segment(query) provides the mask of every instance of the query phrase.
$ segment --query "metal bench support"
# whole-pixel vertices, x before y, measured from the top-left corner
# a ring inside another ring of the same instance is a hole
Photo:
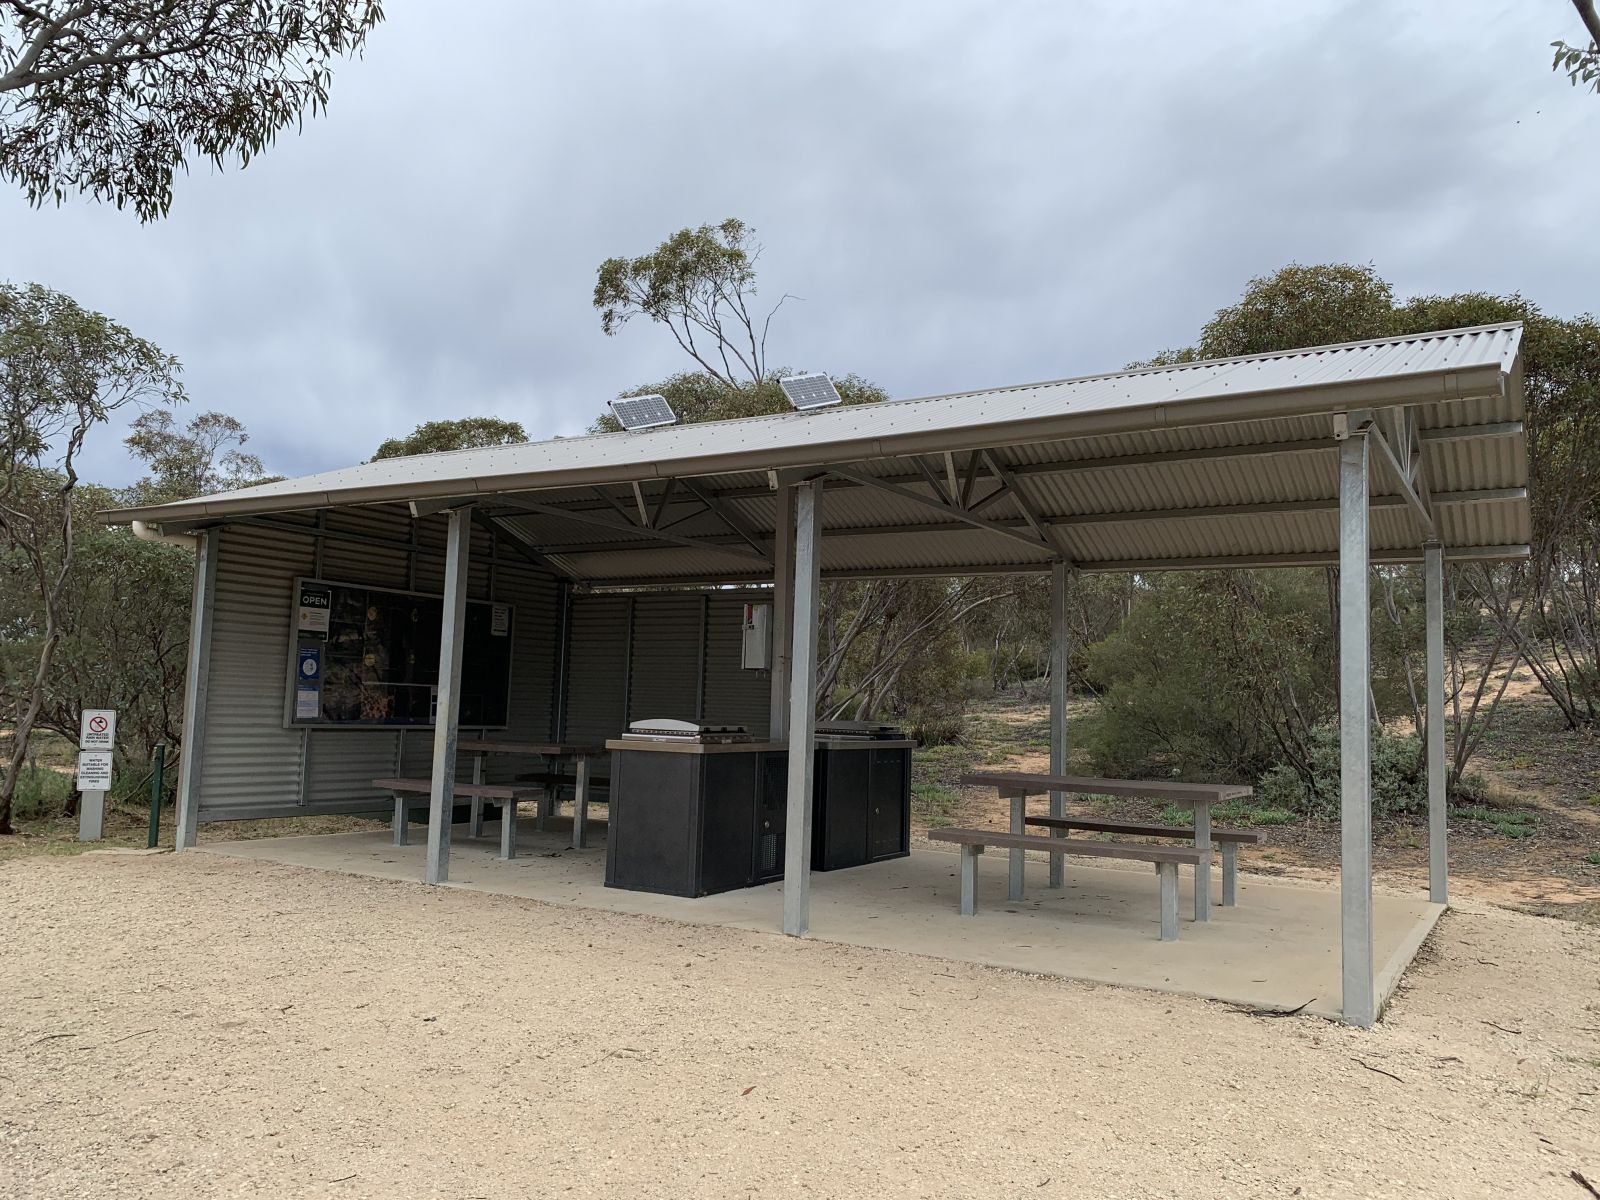
[[[513,860],[516,854],[517,820],[518,804],[514,798],[503,802],[501,806],[501,845],[499,857],[504,860]]]
[[[978,858],[984,851],[984,846],[967,844],[961,846],[960,857],[960,915],[973,916],[976,910],[976,871]]]
[[[1226,907],[1236,906],[1238,862],[1238,843],[1230,842],[1221,842],[1222,870],[1222,905]]]
[[[482,797],[474,795],[471,799],[469,833],[472,838],[482,838],[484,831],[484,820],[483,815],[484,803]],[[476,785],[484,783],[484,757],[480,754],[474,756],[472,770],[472,783]]]
[[[1209,921],[1212,846],[1209,804],[1196,803],[1193,810],[1194,822],[1194,842],[1197,849],[1204,851],[1204,856],[1195,869],[1195,902],[1194,919],[1198,922]]]
[[[1178,939],[1178,879],[1177,864],[1173,862],[1159,862],[1155,864],[1159,881],[1160,899],[1160,940],[1171,941]]]
[[[398,846],[404,846],[409,844],[408,824],[408,802],[401,793],[395,792],[394,797],[394,808],[392,822],[393,845]]]
[[[575,762],[574,814],[573,818],[572,845],[574,849],[586,849],[589,789],[589,758],[579,756]]]

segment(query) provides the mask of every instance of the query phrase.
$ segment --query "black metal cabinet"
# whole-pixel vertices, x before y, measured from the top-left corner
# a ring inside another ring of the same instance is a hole
[[[812,869],[823,871],[842,869],[909,854],[909,748],[880,748],[859,744],[831,745],[826,742],[818,746],[815,770]]]
[[[760,754],[759,779],[760,785],[757,800],[752,883],[763,883],[783,878],[785,868],[787,755],[781,751]]]
[[[910,749],[871,749],[867,820],[867,862],[908,855],[910,846]]]
[[[682,896],[700,896],[748,886],[755,882],[758,775],[758,755],[751,753],[696,754],[631,750],[613,752],[607,841],[606,886]]]
[[[606,886],[682,896],[700,896],[773,881],[784,877],[788,754],[780,750],[686,752],[629,748],[613,751],[607,842]],[[831,871],[909,854],[909,748],[823,744],[815,750],[812,870]]]
[[[836,745],[825,743],[817,746],[813,777],[812,870],[823,871],[842,869],[910,854],[909,806],[910,750],[905,747],[875,748],[867,744]],[[787,756],[771,755],[778,763],[764,772],[768,791],[779,789],[779,796],[787,796]],[[776,808],[781,819],[785,807],[781,799]],[[780,862],[774,878],[782,877],[780,841]]]

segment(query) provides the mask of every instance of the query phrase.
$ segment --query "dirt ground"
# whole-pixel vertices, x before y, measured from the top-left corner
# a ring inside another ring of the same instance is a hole
[[[1469,903],[1446,917],[1379,1028],[1365,1034],[1306,1017],[1264,1019],[1209,1003],[766,935],[698,927],[203,855],[100,853],[0,863],[0,1194],[7,1197],[162,1196],[752,1196],[1389,1197],[1590,1196],[1573,1172],[1600,1185],[1600,930]]]

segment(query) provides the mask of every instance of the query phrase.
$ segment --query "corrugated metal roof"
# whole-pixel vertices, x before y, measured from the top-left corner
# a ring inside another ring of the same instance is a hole
[[[1028,546],[1029,513],[1047,527],[1051,543],[1083,569],[1324,560],[1335,551],[1336,414],[1367,408],[1405,410],[1415,425],[1437,528],[1453,552],[1491,558],[1525,552],[1529,525],[1517,323],[880,404],[387,460],[202,499],[107,515],[181,525],[230,522],[273,512],[481,496],[485,508],[574,577],[595,583],[746,580],[766,578],[775,511],[768,470],[846,465],[866,480],[828,478],[822,567],[832,575],[1044,568],[1052,557],[1045,545]],[[1379,455],[1372,465],[1374,557],[1419,557],[1419,530]],[[669,479],[693,479],[699,496],[678,485],[666,496]],[[643,490],[645,514],[640,515],[631,483]]]

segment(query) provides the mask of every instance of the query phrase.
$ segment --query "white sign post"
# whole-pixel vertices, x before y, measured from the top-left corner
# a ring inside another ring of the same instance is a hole
[[[111,788],[116,724],[115,710],[85,709],[81,716],[79,753],[77,762],[76,785],[81,795],[79,810],[79,841],[99,841],[103,835],[104,804],[106,792]]]

